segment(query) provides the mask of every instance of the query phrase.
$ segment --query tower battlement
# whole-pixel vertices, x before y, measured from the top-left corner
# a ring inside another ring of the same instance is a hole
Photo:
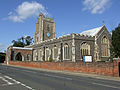
[[[37,18],[36,27],[36,31],[34,37],[35,38],[34,43],[41,43],[43,41],[50,39],[56,38],[55,25],[54,18],[48,18],[46,17],[42,14],[41,13],[38,19]]]

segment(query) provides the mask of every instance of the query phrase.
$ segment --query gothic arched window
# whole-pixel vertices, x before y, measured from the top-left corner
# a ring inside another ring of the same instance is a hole
[[[90,55],[90,45],[85,42],[83,42],[80,46],[80,50],[81,58],[83,56]]]
[[[39,52],[39,60],[42,61],[42,49],[40,49]]]
[[[63,49],[64,51],[64,59],[70,59],[69,50],[69,45],[67,44],[65,44]]]
[[[27,60],[29,61],[30,60],[30,56],[31,55],[27,54],[26,59]]]
[[[54,51],[53,49],[54,55],[54,59],[56,59],[58,55],[58,49],[56,45],[54,45]]]
[[[37,61],[38,59],[38,54],[37,50],[34,50],[33,53],[33,57],[34,61]]]
[[[109,41],[107,37],[105,36],[104,36],[101,41],[102,45],[101,43],[102,55],[103,56],[110,56],[109,43]]]
[[[46,57],[46,61],[49,61],[49,57],[50,51],[48,47],[46,47],[46,55],[45,55]]]

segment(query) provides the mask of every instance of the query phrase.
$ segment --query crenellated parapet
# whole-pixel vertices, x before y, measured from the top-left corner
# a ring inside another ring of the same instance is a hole
[[[72,33],[70,34],[69,34],[55,38],[50,39],[46,40],[43,41],[39,43],[40,42],[36,43],[32,44],[34,45],[26,46],[27,47],[33,47],[33,46],[46,44],[59,42],[64,41],[75,39],[76,40],[94,40],[96,38],[93,36],[84,35],[82,34]],[[74,37],[73,38],[73,36],[74,36]]]
[[[84,35],[82,34],[73,33],[70,35],[74,35],[74,39],[79,40],[94,40],[96,38],[93,36]]]

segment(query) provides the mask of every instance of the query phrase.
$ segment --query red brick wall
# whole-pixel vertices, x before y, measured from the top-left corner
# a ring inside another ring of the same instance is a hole
[[[14,57],[12,58],[15,58],[15,55],[20,52],[22,55],[27,55],[27,54],[31,55],[31,61],[32,59],[32,54],[33,54],[32,50],[28,50],[20,49],[13,49],[13,47],[11,46],[7,48],[6,58],[5,62],[6,64],[7,59],[9,59],[10,62],[11,60],[12,51],[14,51]],[[7,57],[8,57],[8,58],[7,58]]]
[[[113,64],[113,70],[114,76],[119,77],[120,77],[119,74],[120,73],[119,70],[120,68],[119,67],[120,59],[114,59]]]
[[[22,52],[20,53],[24,54],[32,54],[32,50],[26,50],[18,49],[14,49],[14,53]]]
[[[89,73],[91,73],[105,75],[117,77],[119,77],[119,65],[120,59],[116,59],[112,62],[114,63],[106,62],[107,63],[101,62],[95,62],[89,63],[79,62],[73,63],[75,62],[31,62],[33,61],[29,62],[23,61],[22,62],[18,61],[11,61],[10,59],[9,63],[9,64],[13,65],[17,65],[27,67],[33,67],[38,68],[49,69],[60,70],[75,71]],[[15,53],[20,52],[23,54],[32,54],[32,51],[22,50],[17,50],[19,49],[15,50]],[[10,58],[10,56],[8,57]],[[6,64],[6,61],[5,62]]]
[[[87,63],[81,62],[75,62],[77,63],[71,62],[26,62],[14,61],[10,61],[10,64],[13,65],[17,65],[27,67],[43,68],[44,69],[60,70],[75,71],[88,73],[92,73],[97,74],[110,76],[119,77],[119,71],[118,64],[119,60],[115,60],[113,63],[107,62],[106,63],[102,62]]]

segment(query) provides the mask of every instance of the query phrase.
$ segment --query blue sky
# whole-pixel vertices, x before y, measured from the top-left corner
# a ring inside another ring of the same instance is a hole
[[[55,19],[56,27],[55,31],[56,29],[57,36],[61,36],[64,32],[64,34],[73,33],[79,33],[85,30],[86,30],[102,26],[102,22],[104,19],[105,23],[105,24],[109,31],[113,30],[116,26],[117,27],[120,22],[120,0],[0,0],[0,51],[1,51],[5,50],[8,46],[12,44],[11,42],[12,40],[16,40],[22,36],[27,35],[34,37],[35,28],[35,24],[39,15],[41,12],[48,17],[54,17]]]

